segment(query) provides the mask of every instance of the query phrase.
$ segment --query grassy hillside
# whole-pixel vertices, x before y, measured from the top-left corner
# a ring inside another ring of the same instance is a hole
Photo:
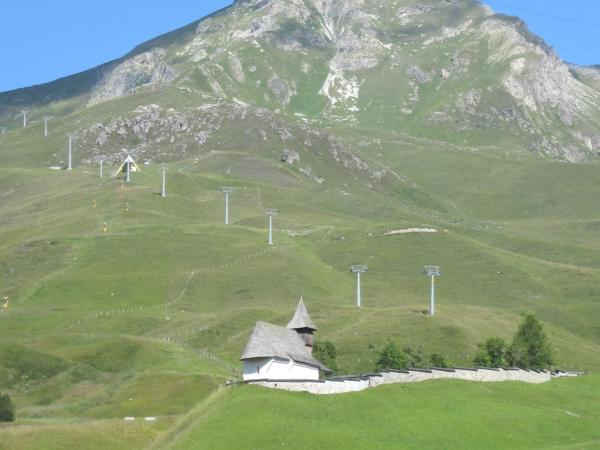
[[[466,382],[429,382],[413,385],[387,386],[360,393],[328,397],[286,393],[246,387],[233,390],[205,416],[199,416],[171,439],[171,443],[162,448],[185,449],[241,448],[279,449],[284,448],[297,449],[316,448],[339,449],[353,448],[452,449],[476,448],[497,449],[569,448],[594,449],[600,444],[599,417],[596,405],[599,400],[597,393],[599,382],[598,376],[583,379],[554,381],[546,385],[530,386],[513,383],[489,384],[470,384]]]
[[[337,449],[352,448],[460,449],[465,448],[509,449],[595,449],[600,442],[598,427],[600,420],[597,409],[599,380],[597,375],[582,378],[555,380],[543,385],[527,385],[513,382],[499,383],[475,383],[442,380],[406,385],[391,385],[356,393],[332,396],[318,396],[277,391],[245,386],[220,390],[199,404],[188,413],[177,418],[161,418],[156,422],[109,420],[69,421],[65,420],[21,421],[15,425],[0,425],[0,448],[14,450],[28,449],[97,448],[122,449],[218,449],[235,448],[294,449],[317,448]]]
[[[10,308],[0,314],[0,390],[10,393],[18,407],[19,427],[0,430],[5,439],[18,439],[22,448],[49,448],[82,438],[109,448],[141,448],[155,436],[170,436],[203,401],[208,401],[226,378],[240,377],[239,356],[256,319],[285,325],[302,294],[319,329],[318,338],[332,340],[338,348],[340,370],[346,374],[373,370],[377,350],[389,339],[446,354],[455,364],[470,365],[477,344],[493,334],[510,340],[523,314],[532,311],[545,321],[559,368],[600,371],[600,330],[597,325],[600,263],[596,255],[598,207],[597,165],[575,166],[532,159],[516,165],[515,158],[448,148],[435,155],[418,139],[395,147],[382,140],[380,161],[400,178],[372,185],[364,175],[326,158],[309,163],[325,176],[320,184],[295,167],[280,163],[274,151],[247,152],[226,148],[169,164],[168,198],[158,197],[160,176],[158,164],[145,165],[130,185],[108,177],[100,179],[91,164],[68,172],[47,169],[42,155],[56,151],[21,131],[4,137],[2,157],[7,163],[1,171],[0,295],[10,297]],[[438,288],[438,314],[434,319],[423,314],[428,302],[428,280],[421,273],[423,264],[441,264],[445,273]],[[354,307],[354,280],[348,266],[359,261],[370,266],[363,280],[363,309]],[[275,247],[267,248],[265,207],[279,207],[280,215],[275,218]],[[159,416],[159,422],[146,424],[134,434],[119,421],[126,416]],[[231,198],[231,226],[224,226],[222,184],[237,187]],[[385,235],[386,231],[418,226],[436,227],[438,234]],[[378,162],[373,148],[361,148],[371,165]],[[26,160],[15,148],[29,148],[32,156]],[[399,152],[396,158],[383,158],[386,151]],[[27,439],[16,438],[27,428]]]

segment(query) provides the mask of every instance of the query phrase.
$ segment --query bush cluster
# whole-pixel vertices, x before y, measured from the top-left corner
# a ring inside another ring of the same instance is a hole
[[[413,346],[406,346],[400,349],[395,342],[390,340],[381,350],[378,354],[376,366],[375,370],[393,369],[402,370],[400,369],[414,368],[449,367],[450,363],[446,357],[439,353],[435,353],[427,354],[422,348]]]
[[[479,350],[474,360],[475,365],[483,367],[499,367],[512,366],[524,369],[548,369],[553,363],[553,357],[550,345],[546,335],[543,329],[543,324],[533,315],[529,314],[523,320],[511,344],[507,345],[503,339],[496,337],[489,338],[485,343],[478,344]]]
[[[335,346],[332,342],[328,341],[318,341],[314,343],[313,350],[313,356],[334,372],[337,372],[337,350]]]

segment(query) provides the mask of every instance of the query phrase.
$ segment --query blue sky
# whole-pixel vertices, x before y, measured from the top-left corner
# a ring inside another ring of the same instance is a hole
[[[141,42],[184,25],[232,2],[225,0],[104,0],[100,2],[80,0],[30,0],[26,2],[13,1],[2,3],[0,21],[0,92],[49,81],[87,69],[121,56]],[[565,60],[583,65],[600,63],[600,0],[490,0],[486,2],[497,11],[519,16],[527,22],[532,30],[543,37]]]

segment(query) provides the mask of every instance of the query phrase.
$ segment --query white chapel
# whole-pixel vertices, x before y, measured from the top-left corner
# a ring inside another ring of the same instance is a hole
[[[331,373],[328,368],[312,356],[312,351],[314,340],[313,333],[318,330],[311,319],[301,298],[293,317],[286,327],[278,326],[261,321],[257,322],[241,358],[243,365],[243,381],[249,381],[266,380],[273,381],[300,380],[307,381],[319,380],[320,372]]]

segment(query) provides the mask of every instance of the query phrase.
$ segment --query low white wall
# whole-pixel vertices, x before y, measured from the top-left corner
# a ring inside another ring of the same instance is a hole
[[[480,382],[493,382],[516,381],[531,383],[543,383],[551,380],[551,373],[543,371],[534,371],[518,369],[472,369],[456,368],[454,369],[437,369],[425,370],[409,369],[405,371],[386,371],[375,374],[353,377],[343,377],[320,381],[266,380],[249,381],[250,384],[266,387],[298,392],[308,392],[314,394],[336,394],[361,391],[368,388],[388,384],[410,383],[436,379],[456,379]]]

